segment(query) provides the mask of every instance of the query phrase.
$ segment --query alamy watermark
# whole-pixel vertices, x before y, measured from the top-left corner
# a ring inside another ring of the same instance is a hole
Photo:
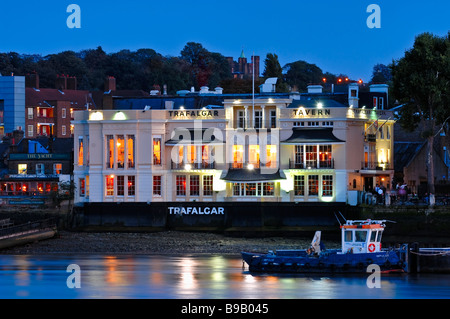
[[[77,29],[81,28],[81,9],[79,5],[75,4],[69,4],[71,5],[67,6],[66,12],[71,14],[67,17],[66,24],[68,28],[72,29],[77,28]]]
[[[67,278],[66,283],[67,287],[71,289],[76,288],[81,288],[81,270],[78,264],[71,264],[67,266],[66,272],[71,273]]]
[[[367,268],[367,273],[371,273],[368,277],[366,281],[366,283],[367,287],[371,289],[374,288],[381,288],[381,270],[379,265],[375,264],[369,264]]]
[[[371,29],[376,28],[381,28],[381,9],[379,5],[375,4],[370,4],[367,8],[366,13],[371,13],[368,17],[366,21],[367,27]]]

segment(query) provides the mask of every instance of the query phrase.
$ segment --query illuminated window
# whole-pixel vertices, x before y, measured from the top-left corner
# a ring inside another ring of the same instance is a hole
[[[306,167],[309,168],[309,167],[314,168],[317,166],[317,146],[315,145],[307,145],[305,146],[306,152],[305,150],[306,156]]]
[[[120,168],[124,168],[125,158],[125,146],[124,135],[118,135],[117,138],[116,147],[117,145],[117,167]]]
[[[244,183],[233,183],[233,195],[236,196],[245,196],[242,194],[245,194],[244,189]]]
[[[190,195],[193,196],[199,196],[200,190],[200,176],[198,175],[191,175],[190,178]]]
[[[134,147],[135,143],[135,139],[134,135],[128,135],[127,138],[127,162],[128,168],[134,168],[135,166],[135,151]]]
[[[18,174],[25,175],[27,174],[27,164],[18,164]]]
[[[44,183],[42,182],[38,182],[37,187],[37,191],[40,193],[38,194],[43,194],[44,192]]]
[[[83,150],[84,152],[83,145],[83,137],[79,137],[78,140],[78,166],[83,166]]]
[[[114,194],[114,177],[113,175],[110,175],[106,176],[106,195],[109,196],[113,196]]]
[[[192,164],[196,162],[197,160],[197,150],[196,146],[192,145],[187,146],[187,148],[188,153],[187,157],[187,163],[191,163]]]
[[[79,186],[80,190],[79,194],[81,194],[78,196],[82,197],[85,197],[85,188],[86,190],[85,184],[85,180],[84,178],[80,178],[79,181]]]
[[[267,145],[266,148],[266,167],[275,168],[277,165],[277,149],[276,145]]]
[[[118,175],[117,178],[116,183],[117,195],[120,196],[124,196],[124,183],[125,181],[124,176]]]
[[[179,146],[178,149],[178,163],[181,165],[183,163],[184,157],[184,146]]]
[[[261,183],[233,183],[233,195],[236,196],[274,196],[274,182],[265,182]]]
[[[70,134],[73,135],[74,133],[74,126],[72,123],[70,126]]]
[[[233,163],[233,168],[242,168],[243,166],[243,145],[233,145],[232,149]]]
[[[305,194],[305,179],[303,175],[295,175],[294,178],[294,195],[297,196],[304,196]]]
[[[60,163],[57,163],[53,164],[53,174],[56,175],[60,175],[62,172],[62,164]]]
[[[292,168],[304,168],[304,146],[302,145],[295,145],[294,163],[294,167]]]
[[[128,176],[127,187],[127,192],[128,196],[135,196],[136,189],[135,182],[135,176]]]
[[[153,164],[156,165],[161,165],[161,137],[157,136],[159,137],[153,137]]]
[[[249,145],[249,164],[253,164],[255,167],[259,167],[260,153],[260,146],[258,145]]]
[[[162,194],[162,176],[153,176],[153,195],[156,196],[161,196]]]
[[[106,162],[106,168],[113,168],[114,162],[114,140],[113,135],[107,135],[106,138],[106,157],[107,155]]]
[[[204,175],[203,178],[203,195],[206,196],[212,196],[213,194],[213,176],[211,175]]]
[[[266,182],[262,183],[262,195],[265,196],[273,196],[274,194],[274,183],[272,182]]]
[[[324,168],[332,168],[332,146],[330,145],[320,145],[319,148],[319,167]]]
[[[186,196],[186,175],[177,175],[176,178],[176,195],[179,196]]]
[[[318,180],[319,180],[318,175],[309,175],[308,178],[308,195],[311,196],[317,196],[318,194],[318,185],[319,187]]]
[[[204,145],[202,147],[202,163],[204,168],[208,168],[211,160],[211,155],[212,149],[210,146]]]
[[[331,175],[323,175],[322,178],[322,196],[333,196],[333,176]]]
[[[245,196],[257,196],[257,183],[245,183]]]

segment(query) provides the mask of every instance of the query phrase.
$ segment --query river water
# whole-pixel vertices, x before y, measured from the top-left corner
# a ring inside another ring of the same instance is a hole
[[[332,299],[374,298],[389,299],[450,299],[450,275],[424,274],[401,274],[381,275],[380,288],[368,288],[367,281],[369,274],[353,275],[254,275],[243,269],[242,259],[238,256],[202,255],[168,256],[156,255],[91,255],[69,256],[0,255],[0,298],[67,299],[121,298],[126,299],[242,299],[246,298],[269,299],[305,299],[309,298]]]

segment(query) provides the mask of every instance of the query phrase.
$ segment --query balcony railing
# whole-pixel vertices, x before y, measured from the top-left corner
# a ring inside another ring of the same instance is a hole
[[[239,162],[234,162],[229,164],[229,169],[238,169],[249,168],[250,165],[252,165],[254,169],[263,168],[276,168],[276,166],[277,162],[275,161],[264,163],[260,162],[262,161],[259,161],[255,162],[245,162],[247,163]]]
[[[391,170],[393,169],[390,163],[386,162],[361,162],[361,170]]]
[[[291,159],[289,161],[289,168],[292,169],[334,169],[334,160],[333,158],[325,161],[312,161],[304,163],[298,163]]]
[[[204,161],[197,163],[189,163],[179,162],[179,163],[171,161],[171,169],[185,170],[194,169],[215,169],[216,165],[215,162],[204,162]]]

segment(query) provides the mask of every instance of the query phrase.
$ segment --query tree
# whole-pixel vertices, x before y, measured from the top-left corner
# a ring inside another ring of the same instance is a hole
[[[310,64],[302,60],[286,64],[283,68],[286,72],[284,77],[286,81],[286,83],[292,87],[296,87],[299,91],[306,91],[308,85],[314,83],[319,83],[322,81],[323,73],[321,69],[314,64]]]
[[[427,169],[428,189],[430,197],[430,204],[434,205],[435,186],[433,156],[433,150],[434,138],[449,118],[450,112],[448,105],[450,101],[449,95],[450,81],[450,31],[445,37],[436,36],[429,33],[423,33],[416,37],[413,48],[405,52],[405,56],[391,64],[393,80],[393,93],[396,99],[405,104],[400,111],[399,123],[402,127],[410,131],[420,127],[422,135],[427,141]]]
[[[286,92],[288,91],[288,87],[286,83],[284,82],[282,70],[281,66],[279,62],[277,54],[268,53],[264,62],[265,64],[265,68],[263,74],[263,75],[265,79],[270,78],[274,78],[274,77],[278,78],[277,85],[277,92]]]
[[[190,64],[190,69],[191,77],[193,84],[199,86],[203,86],[207,84],[210,73],[209,66],[211,58],[209,52],[201,44],[193,42],[188,42],[182,50],[181,53],[181,59],[184,60]]]
[[[387,66],[383,64],[376,64],[373,68],[372,77],[370,82],[373,83],[386,83],[391,81],[392,79],[391,69]]]

